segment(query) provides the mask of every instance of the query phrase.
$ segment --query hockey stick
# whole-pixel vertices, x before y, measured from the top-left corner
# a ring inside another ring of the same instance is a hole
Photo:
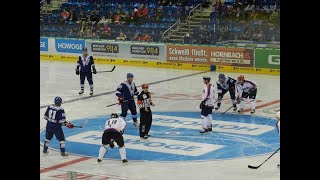
[[[119,101],[118,103],[115,103],[105,106],[108,107],[119,104]],[[122,102],[123,103],[124,102],[128,102],[126,101],[137,99],[135,98],[131,99],[129,99]]]
[[[74,125],[74,127],[78,128],[82,128],[87,125],[88,121],[87,119],[85,120],[84,121],[82,125]]]
[[[221,116],[231,109],[233,106],[233,105],[230,107],[225,111],[219,115],[217,116]]]
[[[248,165],[248,168],[255,169],[257,169],[269,159],[280,150],[280,146],[273,154],[266,159],[263,163],[258,166],[254,166]]]
[[[116,66],[112,66],[114,67],[110,70],[108,71],[97,71],[97,73],[111,72],[113,72]]]

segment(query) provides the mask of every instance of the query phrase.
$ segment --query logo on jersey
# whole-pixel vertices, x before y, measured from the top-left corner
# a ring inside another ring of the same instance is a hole
[[[154,112],[152,125],[150,133],[151,137],[146,140],[140,139],[138,129],[133,126],[131,116],[126,118],[127,127],[124,134],[124,140],[128,159],[133,160],[168,161],[214,160],[229,159],[250,156],[260,155],[272,152],[279,147],[279,136],[275,126],[276,120],[269,118],[248,115],[228,114],[221,116],[217,116],[213,113],[213,133],[200,134],[201,124],[202,123],[199,112]],[[68,152],[75,154],[89,156],[96,158],[102,141],[103,128],[107,117],[97,117],[90,120],[85,128],[64,129],[66,140],[66,148]],[[105,158],[120,159],[117,145],[114,149],[110,149],[105,156]],[[51,141],[50,146],[59,151],[59,143],[56,141]],[[81,124],[84,120],[76,120],[71,122],[75,124]],[[45,135],[45,131],[42,131],[40,136],[43,143]]]
[[[82,53],[82,48],[85,47],[85,40],[78,40],[60,39],[55,39],[55,47],[57,52],[74,53]]]
[[[48,38],[40,38],[40,51],[48,51]]]

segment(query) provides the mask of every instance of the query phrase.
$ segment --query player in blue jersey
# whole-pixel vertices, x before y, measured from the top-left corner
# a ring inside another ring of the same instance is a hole
[[[84,92],[84,86],[85,78],[87,78],[87,80],[90,86],[90,95],[93,95],[93,86],[92,73],[95,74],[98,72],[96,71],[93,57],[87,53],[87,49],[85,46],[82,50],[82,54],[83,53],[79,58],[77,63],[76,72],[77,75],[80,75],[80,85],[81,89],[79,93],[79,95],[82,95]],[[92,67],[92,72],[91,70]]]
[[[50,105],[47,109],[44,115],[44,119],[46,119],[47,120],[45,140],[44,145],[43,152],[44,154],[48,154],[48,149],[50,140],[53,138],[53,134],[57,138],[60,144],[60,149],[62,157],[63,156],[68,156],[68,155],[65,151],[65,145],[64,141],[65,141],[64,133],[62,129],[62,125],[63,125],[69,128],[73,128],[74,126],[73,124],[67,121],[66,120],[64,109],[61,107],[62,101],[61,97],[55,97],[54,101],[54,105]]]
[[[221,74],[219,74],[217,84],[218,100],[217,105],[215,109],[216,110],[218,110],[220,108],[222,99],[225,93],[229,92],[232,102],[233,106],[233,111],[236,111],[237,109],[237,105],[236,107],[237,101],[235,95],[235,83],[238,82],[234,79],[230,77],[226,77],[223,73]]]
[[[134,126],[138,127],[137,116],[136,105],[134,100],[134,96],[137,96],[139,93],[133,81],[134,76],[132,73],[128,73],[127,76],[127,80],[121,83],[118,87],[115,93],[115,94],[118,98],[119,103],[121,106],[121,112],[120,116],[124,119],[126,118],[128,109],[130,110],[132,117]]]

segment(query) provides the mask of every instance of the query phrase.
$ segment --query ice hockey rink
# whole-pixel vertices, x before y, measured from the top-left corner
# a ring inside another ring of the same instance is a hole
[[[68,179],[68,172],[76,172],[77,179],[96,180],[189,180],[280,180],[280,170],[277,166],[280,162],[280,151],[258,169],[249,169],[248,165],[258,166],[280,147],[280,139],[275,124],[275,113],[280,110],[280,77],[275,75],[244,74],[245,79],[254,80],[258,85],[256,111],[254,115],[250,115],[250,105],[246,104],[245,112],[241,115],[231,109],[225,114],[221,116],[219,115],[231,106],[230,95],[226,93],[220,109],[213,114],[213,133],[200,134],[201,122],[199,105],[201,101],[201,94],[204,86],[202,77],[208,74],[215,85],[219,72],[207,72],[184,70],[147,68],[124,66],[117,66],[113,72],[100,73],[93,75],[94,85],[94,95],[89,97],[89,86],[85,81],[85,93],[79,97],[78,93],[80,89],[79,78],[75,73],[76,64],[51,61],[41,61],[40,68],[40,180]],[[149,83],[149,88],[155,105],[152,109],[153,115],[153,124],[150,131],[151,137],[146,140],[141,140],[138,134],[138,129],[133,127],[129,111],[126,120],[128,126],[124,135],[128,164],[123,167],[117,146],[107,152],[101,164],[96,163],[101,141],[102,129],[105,121],[112,112],[120,113],[120,106],[116,105],[109,107],[105,106],[118,102],[114,92],[129,72],[135,75],[134,81],[140,92],[142,83]],[[55,96],[62,97],[67,120],[77,125],[81,125],[86,119],[89,123],[83,128],[63,129],[66,137],[66,151],[70,154],[67,158],[61,156],[57,140],[53,138],[50,144],[49,154],[44,157],[42,153],[46,120],[42,119],[48,104],[52,104]],[[104,65],[96,64],[97,71],[110,70],[114,65]],[[226,72],[225,75],[235,78],[240,74]]]

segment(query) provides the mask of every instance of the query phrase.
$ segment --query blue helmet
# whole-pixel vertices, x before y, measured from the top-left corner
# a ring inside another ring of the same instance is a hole
[[[55,96],[54,103],[55,105],[60,106],[62,103],[62,98],[58,96],[56,98]]]
[[[127,73],[127,78],[133,78],[135,76],[131,73]]]
[[[220,79],[225,78],[225,76],[222,72],[221,74],[219,74],[218,78]]]
[[[87,49],[88,48],[84,47],[83,46],[82,51],[87,51]]]

